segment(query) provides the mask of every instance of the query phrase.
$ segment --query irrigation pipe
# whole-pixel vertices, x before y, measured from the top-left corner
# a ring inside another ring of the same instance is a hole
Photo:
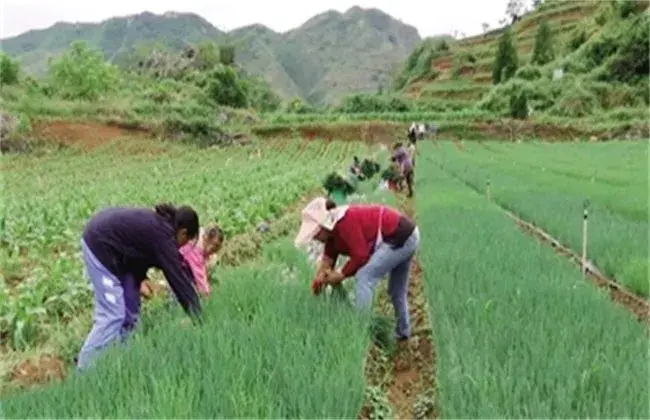
[[[646,322],[650,320],[650,302],[643,298],[631,292],[626,288],[617,282],[609,278],[598,269],[593,262],[585,258],[583,259],[570,248],[565,246],[546,231],[529,222],[522,219],[517,215],[493,200],[488,199],[520,226],[526,228],[533,234],[549,243],[554,248],[566,256],[580,267],[581,271],[591,277],[598,286],[607,286],[611,293],[615,293],[622,297],[629,302],[633,302],[635,307],[642,310],[636,310],[632,308],[633,305],[625,304],[631,310],[642,320]],[[484,196],[490,192],[484,194],[473,185],[465,180],[459,177],[454,173],[445,169],[442,165],[438,164],[441,170],[467,186],[478,194]]]
[[[600,283],[624,295],[629,299],[635,301],[641,306],[646,308],[646,311],[650,312],[650,303],[641,297],[631,292],[621,285],[603,274],[590,260],[586,259],[583,266],[582,258],[575,252],[571,249],[565,246],[547,232],[531,223],[524,220],[512,212],[502,208],[504,212],[518,224],[523,226],[539,237],[545,240],[562,253],[568,256],[570,260],[580,267],[584,267],[584,271],[595,279]]]

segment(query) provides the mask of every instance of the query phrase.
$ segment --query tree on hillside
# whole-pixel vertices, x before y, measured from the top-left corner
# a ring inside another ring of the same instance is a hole
[[[9,85],[17,83],[18,81],[20,66],[18,61],[13,59],[4,53],[0,52],[0,87],[4,85]]]
[[[207,93],[209,98],[213,100],[216,104],[228,106],[236,108],[244,108],[248,106],[248,97],[247,86],[242,81],[238,73],[231,67],[223,65],[218,65],[208,74]]]
[[[486,33],[489,29],[489,24],[487,23],[482,23],[482,29],[483,33]]]
[[[53,86],[63,98],[70,99],[97,100],[103,95],[114,89],[118,81],[118,71],[117,67],[107,62],[100,51],[89,48],[85,42],[76,40],[64,54],[49,63],[49,70]]]
[[[553,45],[552,32],[549,24],[545,19],[539,26],[535,36],[531,63],[538,65],[544,65],[550,62],[555,58]]]
[[[220,55],[219,48],[213,43],[209,41],[205,41],[197,46],[197,54],[194,58],[194,65],[196,69],[203,70],[208,70],[214,68],[220,61]]]
[[[532,5],[534,10],[535,9],[536,9],[542,5],[543,1],[544,0],[533,0]]]
[[[234,45],[221,45],[219,48],[219,56],[220,62],[224,65],[229,66],[234,64],[235,60],[235,49]]]
[[[520,19],[524,12],[524,5],[523,0],[509,0],[506,7],[506,14],[510,17],[512,25],[513,24]]]
[[[516,73],[518,66],[518,57],[515,44],[511,30],[507,29],[499,38],[498,48],[493,66],[493,83],[498,84],[506,81],[512,77]]]

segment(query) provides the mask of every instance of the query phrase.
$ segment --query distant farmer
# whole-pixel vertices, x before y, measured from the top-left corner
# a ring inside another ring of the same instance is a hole
[[[408,138],[411,144],[415,144],[417,139],[417,126],[415,122],[413,122],[409,128],[408,133]]]
[[[197,236],[199,229],[199,217],[192,208],[185,206],[177,208],[169,204],[159,204],[152,210],[144,208],[110,208],[97,213],[86,225],[81,243],[86,270],[94,289],[95,301],[94,324],[80,352],[78,359],[78,369],[85,369],[98,353],[117,340],[124,340],[137,325],[140,309],[140,286],[149,268],[154,267],[161,269],[183,309],[194,318],[201,314],[201,307],[189,270],[185,269],[178,249]]]
[[[370,310],[376,287],[385,275],[389,275],[388,291],[391,297],[397,319],[396,338],[400,341],[408,340],[411,334],[408,304],[409,269],[420,241],[419,230],[412,220],[395,209],[383,205],[365,204],[355,204],[338,207],[333,201],[321,197],[313,200],[302,210],[302,223],[298,234],[295,239],[295,245],[300,248],[315,240],[325,245],[324,250],[313,287],[316,291],[328,284],[337,287],[347,278],[356,276],[356,305],[359,309]],[[339,255],[346,255],[350,258],[341,271],[333,271]]]
[[[212,225],[201,231],[196,241],[190,241],[180,248],[180,252],[191,270],[196,289],[200,295],[205,296],[211,294],[211,289],[207,275],[207,263],[212,255],[219,251],[223,245],[224,235],[222,229],[217,225]]]
[[[358,157],[354,155],[353,159],[353,163],[349,166],[350,173],[359,179],[363,179],[364,175],[361,169],[361,164]]]
[[[418,140],[422,140],[427,130],[427,128],[425,124],[424,123],[420,123],[417,127],[417,138]]]
[[[408,191],[408,197],[413,197],[413,188],[414,172],[413,165],[410,158],[407,150],[403,146],[402,142],[396,142],[393,148],[394,150],[392,157],[391,155],[391,160],[398,163],[402,177],[406,180]]]
[[[415,159],[417,150],[416,148],[416,144],[413,142],[411,142],[407,147],[407,149],[408,155],[411,161],[413,168],[415,167]]]

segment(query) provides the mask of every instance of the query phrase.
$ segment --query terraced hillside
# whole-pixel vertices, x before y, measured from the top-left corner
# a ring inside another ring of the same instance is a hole
[[[490,90],[492,83],[492,69],[500,35],[508,28],[504,27],[480,35],[449,43],[446,51],[439,52],[436,58],[432,60],[429,68],[406,83],[403,90],[408,97],[425,100],[437,99],[441,101],[454,102],[457,108],[474,103]],[[599,32],[599,26],[605,18],[602,14],[604,2],[584,0],[548,0],[534,11],[524,16],[510,27],[515,37],[515,43],[520,66],[530,63],[536,32],[540,23],[546,21],[550,25],[557,57],[565,54],[566,46],[577,38],[584,37],[583,42]],[[648,1],[636,1],[639,8],[647,8]]]

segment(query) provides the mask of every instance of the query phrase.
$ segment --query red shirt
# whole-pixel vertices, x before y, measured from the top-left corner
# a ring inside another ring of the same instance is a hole
[[[325,245],[324,253],[327,257],[332,259],[334,265],[340,254],[351,257],[342,270],[343,275],[347,278],[355,275],[358,270],[368,262],[373,252],[379,227],[380,208],[383,209],[381,228],[382,237],[391,235],[396,231],[401,217],[401,213],[389,207],[380,205],[350,205],[344,217],[336,223],[332,232],[332,236]]]

